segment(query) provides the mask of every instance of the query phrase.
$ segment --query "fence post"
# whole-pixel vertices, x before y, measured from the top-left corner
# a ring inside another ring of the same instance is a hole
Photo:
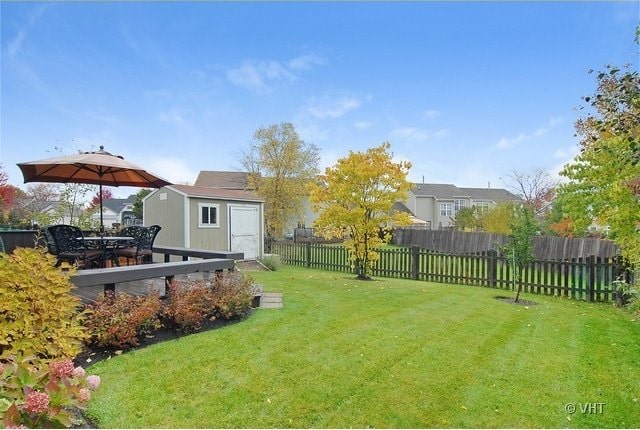
[[[311,265],[311,242],[306,242],[305,247],[306,259],[305,257],[306,262],[306,266],[308,269]]]
[[[595,301],[595,293],[594,288],[595,290],[596,274],[596,264],[595,266],[596,259],[595,255],[591,255],[587,257],[588,269],[588,279],[587,292],[590,303]]]
[[[419,276],[419,263],[420,251],[420,247],[414,244],[411,248],[411,275],[413,280],[417,280]]]
[[[488,256],[488,268],[487,272],[488,278],[488,286],[491,288],[495,288],[497,284],[497,250],[489,250],[487,254]]]

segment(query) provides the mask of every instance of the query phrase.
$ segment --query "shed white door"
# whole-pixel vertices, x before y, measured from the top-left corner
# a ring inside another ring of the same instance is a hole
[[[257,206],[229,206],[230,234],[230,251],[243,252],[245,259],[254,259],[259,256],[260,244],[259,224],[260,220],[259,211]]]

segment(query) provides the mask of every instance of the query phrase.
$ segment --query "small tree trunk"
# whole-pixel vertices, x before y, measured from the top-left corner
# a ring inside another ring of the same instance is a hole
[[[516,271],[518,272],[514,273],[514,277],[517,281],[517,285],[516,296],[514,300],[514,302],[518,302],[522,287],[522,282],[520,282],[521,274],[521,269],[517,267]]]

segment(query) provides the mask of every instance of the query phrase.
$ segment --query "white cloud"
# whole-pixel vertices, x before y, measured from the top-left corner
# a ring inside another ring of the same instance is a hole
[[[359,97],[350,95],[344,95],[332,96],[328,95],[319,98],[315,97],[310,99],[306,111],[316,118],[320,119],[333,118],[340,118],[350,111],[357,110],[363,104]]]
[[[8,42],[8,52],[11,58],[15,57],[21,50],[25,39],[28,34],[40,18],[48,6],[49,5],[45,4],[36,8],[33,13],[29,15],[28,22],[25,27],[21,28],[13,39]]]
[[[271,61],[264,63],[259,63],[258,67],[261,69],[269,80],[286,80],[293,81],[297,79],[295,75],[283,66],[283,65],[276,61]]]
[[[326,64],[326,60],[322,57],[312,54],[300,56],[283,62],[274,60],[259,61],[251,60],[246,60],[238,67],[228,69],[226,75],[230,82],[235,85],[246,89],[260,93],[270,93],[273,89],[273,85],[279,82],[291,82],[295,81],[299,78],[297,73],[306,70],[310,70],[317,66]]]
[[[512,148],[526,141],[546,135],[550,130],[552,128],[563,123],[564,119],[561,117],[552,117],[547,121],[547,125],[545,127],[541,127],[532,132],[522,132],[514,137],[504,137],[500,138],[495,147],[499,149],[504,149],[504,150]]]
[[[564,118],[560,117],[553,117],[549,119],[548,124],[549,127],[554,127],[563,123],[564,122]]]
[[[154,158],[145,163],[145,167],[148,167],[150,171],[156,173],[157,171],[159,175],[173,183],[180,184],[193,184],[199,172],[191,169],[183,159],[175,158]]]
[[[308,70],[312,69],[316,66],[321,66],[327,64],[327,60],[323,57],[313,54],[307,54],[290,59],[287,63],[288,67],[293,70]]]
[[[158,115],[158,119],[163,122],[174,125],[178,126],[182,126],[186,124],[186,121],[182,115],[177,108],[173,108],[168,111],[162,112]]]
[[[234,69],[229,69],[227,72],[227,78],[235,85],[250,90],[262,92],[268,90],[269,88],[262,73],[259,71],[257,66],[246,61],[242,66]]]
[[[363,130],[362,131],[369,129],[373,124],[371,122],[365,121],[359,121],[355,123],[354,122],[354,127],[359,130]]]
[[[429,120],[434,119],[440,116],[441,115],[440,111],[436,110],[428,110],[423,113],[424,118]]]
[[[321,129],[317,124],[309,123],[305,123],[300,125],[296,123],[296,129],[299,134],[303,140],[309,143],[315,143],[327,140],[328,135],[328,131],[325,129]]]
[[[560,182],[566,181],[566,178],[565,178],[559,174],[564,168],[565,165],[572,161],[579,154],[580,150],[579,145],[575,145],[563,148],[559,148],[554,154],[554,157],[560,161],[551,168],[548,172],[553,179]]]
[[[441,139],[450,136],[450,133],[448,129],[442,129],[434,131],[426,129],[411,127],[400,127],[402,128],[397,128],[391,131],[391,136],[395,138],[405,139],[409,141],[420,142],[425,141],[431,139]]]

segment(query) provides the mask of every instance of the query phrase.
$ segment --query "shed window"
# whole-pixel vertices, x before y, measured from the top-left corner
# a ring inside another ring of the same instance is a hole
[[[199,204],[199,212],[200,216],[199,221],[199,227],[202,228],[219,227],[219,221],[218,217],[219,213],[219,205],[215,204]]]

